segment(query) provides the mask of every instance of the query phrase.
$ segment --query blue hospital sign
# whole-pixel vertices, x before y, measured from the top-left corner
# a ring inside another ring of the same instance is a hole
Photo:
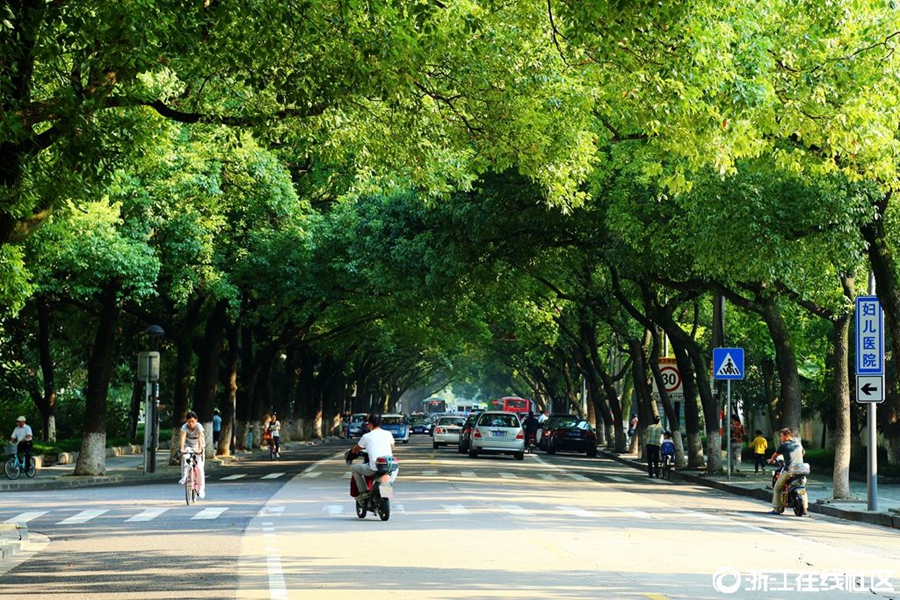
[[[856,375],[884,375],[884,351],[883,314],[878,298],[874,296],[861,296],[856,298]]]

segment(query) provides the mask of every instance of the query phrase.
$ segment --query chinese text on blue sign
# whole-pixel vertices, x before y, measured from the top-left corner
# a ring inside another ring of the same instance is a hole
[[[856,368],[857,375],[883,375],[884,369],[883,313],[877,297],[871,296],[861,296],[856,298],[856,353],[857,357]]]

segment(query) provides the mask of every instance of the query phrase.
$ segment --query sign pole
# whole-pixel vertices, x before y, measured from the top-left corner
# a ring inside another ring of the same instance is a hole
[[[868,431],[867,460],[867,509],[870,511],[878,511],[877,485],[877,435],[876,428],[877,424],[876,417],[877,412],[876,403],[869,403],[867,410],[867,427]],[[868,291],[870,295],[875,296],[875,282],[874,271],[869,272]],[[882,345],[883,343],[883,332],[879,332],[882,336]]]
[[[726,417],[727,425],[726,436],[727,458],[727,479],[730,480],[732,473],[732,449],[731,438],[732,430],[731,407],[731,380],[729,379],[726,384],[727,394],[727,400]]]

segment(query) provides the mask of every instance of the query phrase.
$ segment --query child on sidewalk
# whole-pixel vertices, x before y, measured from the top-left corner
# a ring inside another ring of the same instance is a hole
[[[669,478],[669,473],[675,462],[675,447],[671,432],[665,430],[660,450],[661,456],[661,462],[663,466],[663,478]]]
[[[761,430],[755,430],[756,437],[750,442],[750,446],[753,451],[755,462],[755,473],[758,474],[761,470],[764,474],[765,455],[768,445],[766,438],[763,435]]]

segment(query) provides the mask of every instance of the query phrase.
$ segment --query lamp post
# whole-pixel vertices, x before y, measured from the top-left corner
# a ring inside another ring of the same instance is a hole
[[[150,338],[153,347],[152,351],[139,353],[138,366],[138,378],[145,380],[145,428],[143,449],[144,453],[144,474],[155,472],[156,454],[158,443],[158,391],[154,392],[154,387],[158,386],[160,367],[160,355],[157,349],[159,339],[165,332],[159,325],[152,325],[143,332]]]

